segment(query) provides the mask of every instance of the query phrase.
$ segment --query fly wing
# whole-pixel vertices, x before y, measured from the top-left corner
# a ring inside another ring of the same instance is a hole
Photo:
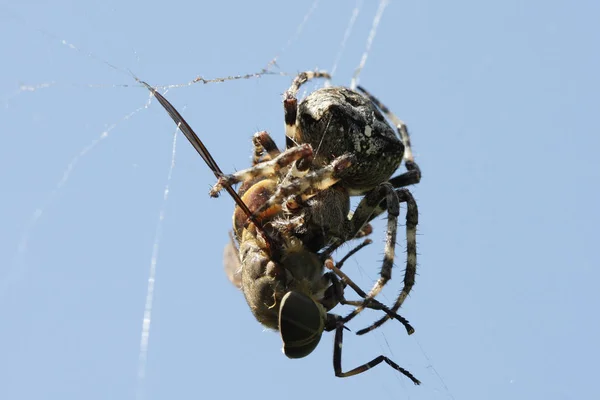
[[[208,150],[195,132],[171,103],[154,88],[147,83],[134,78],[148,89],[158,101],[177,125],[179,129],[184,135],[202,158],[218,179],[225,176]],[[271,246],[271,238],[264,232],[262,224],[260,223],[232,186],[227,184],[223,187],[230,195],[236,203],[236,204],[246,215],[249,222],[253,223],[259,232],[263,234],[263,238],[268,246]],[[236,263],[240,264],[239,257]]]
[[[224,249],[223,255],[223,259],[225,272],[228,278],[232,284],[241,289],[241,276],[242,268],[241,263],[239,257],[239,251],[230,232],[229,234],[230,240],[227,244]]]
[[[151,92],[161,105],[167,112],[190,143],[202,158],[218,179],[224,174],[210,153],[198,136],[191,127],[171,103],[154,88],[145,82],[135,78],[140,83],[146,87]],[[229,193],[236,203],[246,214],[251,222],[257,227],[261,226],[240,197],[230,185],[225,185],[224,189]]]

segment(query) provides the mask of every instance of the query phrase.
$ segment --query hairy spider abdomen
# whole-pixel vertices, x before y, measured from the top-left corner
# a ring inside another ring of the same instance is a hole
[[[298,106],[296,139],[297,143],[307,143],[313,146],[315,165],[325,166],[337,157],[345,154],[350,155],[352,164],[341,176],[341,184],[353,195],[364,193],[382,182],[387,181],[400,165],[404,152],[404,145],[381,113],[369,99],[354,91],[344,87],[330,87],[316,90],[305,98]]]

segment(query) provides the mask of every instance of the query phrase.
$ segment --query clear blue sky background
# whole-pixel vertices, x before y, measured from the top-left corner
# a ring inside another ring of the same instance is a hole
[[[0,4],[0,53],[3,57],[0,79],[0,399],[132,399],[140,386],[146,399],[211,398],[259,398],[305,399],[310,397],[356,399],[600,399],[597,381],[600,328],[598,313],[599,140],[598,123],[600,80],[599,2],[533,1],[393,1],[386,9],[360,81],[408,123],[424,181],[413,189],[420,208],[419,275],[415,289],[402,311],[418,330],[411,338],[395,323],[361,338],[347,333],[343,366],[351,368],[383,352],[419,376],[424,385],[416,387],[384,365],[357,377],[338,380],[332,371],[332,335],[325,335],[318,349],[307,359],[289,360],[282,356],[278,334],[263,331],[247,308],[242,294],[227,282],[221,260],[233,206],[230,198],[210,199],[206,193],[215,178],[180,136],[159,247],[153,314],[145,380],[137,379],[140,335],[152,249],[171,157],[174,124],[154,100],[147,109],[148,94],[124,71],[128,69],[154,85],[183,84],[200,75],[208,78],[259,71],[277,54],[279,70],[290,74],[317,67],[331,70],[355,4],[351,1],[320,1],[299,35],[294,35],[313,2],[122,2],[110,0],[97,4],[69,1]],[[230,171],[249,165],[252,133],[265,128],[283,145],[281,95],[291,81],[291,76],[266,76],[259,79],[172,88],[167,95],[199,133],[223,168]],[[361,57],[378,3],[365,1],[336,71],[334,83],[347,85]],[[348,263],[346,271],[366,288],[376,279],[383,251],[383,221],[376,222],[375,243]],[[400,287],[405,233],[400,229],[397,268],[383,300],[391,302]],[[59,184],[70,162],[108,129],[109,135],[77,160],[64,184]],[[356,330],[376,318],[369,313],[350,327]],[[33,91],[20,90],[20,85],[50,85]],[[44,213],[31,224],[32,214],[42,206]],[[79,52],[62,43],[62,39],[80,48]]]

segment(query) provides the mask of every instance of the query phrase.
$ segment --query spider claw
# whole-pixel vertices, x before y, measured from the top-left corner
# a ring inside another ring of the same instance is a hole
[[[223,188],[223,185],[219,178],[219,182],[218,182],[210,189],[209,193],[210,197],[215,198],[219,197],[220,193],[220,192]]]

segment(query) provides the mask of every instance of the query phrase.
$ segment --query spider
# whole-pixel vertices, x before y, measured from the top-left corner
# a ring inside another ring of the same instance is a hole
[[[370,230],[369,222],[387,210],[388,217],[384,256],[379,278],[369,293],[364,304],[378,295],[392,276],[400,203],[406,203],[406,245],[407,257],[403,288],[391,309],[394,313],[401,307],[414,285],[417,265],[416,232],[418,221],[418,207],[412,195],[406,187],[420,182],[421,172],[413,157],[407,126],[375,97],[359,86],[360,93],[345,87],[329,87],[315,90],[299,103],[296,96],[303,83],[315,78],[330,78],[328,73],[321,71],[308,71],[298,74],[284,96],[284,114],[287,150],[281,152],[266,131],[255,134],[253,167],[230,175],[221,176],[210,194],[216,196],[223,186],[243,182],[251,182],[255,179],[277,173],[282,168],[292,166],[274,194],[255,211],[255,215],[277,204],[283,204],[284,212],[290,217],[282,223],[315,252],[320,250],[325,258],[347,241],[368,234]],[[387,315],[356,334],[364,334],[380,326],[391,317]],[[350,212],[350,196],[363,196],[354,213]],[[343,319],[347,323],[363,310],[365,306],[359,306]],[[403,160],[407,171],[391,178]],[[386,120],[385,116],[396,126],[395,131]]]

